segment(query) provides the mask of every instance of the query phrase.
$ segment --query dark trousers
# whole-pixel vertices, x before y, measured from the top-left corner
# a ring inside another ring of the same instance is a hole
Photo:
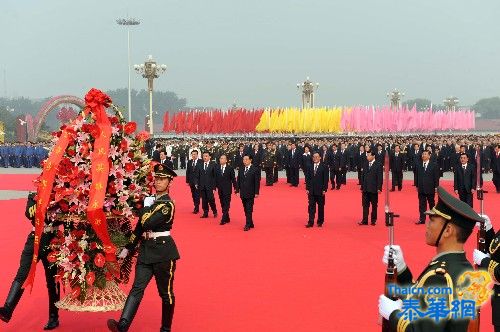
[[[358,177],[358,184],[361,184],[362,172],[360,167],[357,172],[358,176],[357,179]]]
[[[39,260],[41,260],[45,271],[46,287],[47,287],[49,303],[49,315],[58,315],[58,308],[54,305],[60,298],[59,285],[56,285],[55,276],[57,273],[57,266],[53,265],[46,259],[49,252],[48,246],[55,235],[55,233],[43,233],[41,237],[40,244]],[[28,236],[24,246],[20,259],[20,264],[14,280],[18,282],[22,285],[26,281],[31,265],[34,252],[34,232],[31,232]]]
[[[370,203],[372,208],[371,213],[371,222],[376,222],[377,218],[378,198],[378,193],[372,193],[363,191],[362,194],[363,217],[362,222],[364,223],[368,223],[368,218],[370,205]]]
[[[318,208],[318,217],[317,221],[318,225],[319,225],[323,224],[324,220],[324,216],[325,196],[323,195],[317,195],[309,194],[308,197],[308,209],[309,217],[308,224],[312,225],[313,223],[314,225],[314,220],[316,212],[316,204]]]
[[[274,167],[273,174],[273,183],[279,182],[278,181],[278,167]]]
[[[340,188],[341,184],[346,185],[346,169],[341,169],[336,171],[337,183],[337,188]]]
[[[231,192],[227,193],[219,190],[219,198],[222,211],[222,217],[221,221],[228,221],[230,220],[229,216],[229,212],[231,199]]]
[[[402,170],[400,171],[392,171],[392,190],[394,190],[397,185],[399,191],[402,189],[403,171]]]
[[[460,190],[458,192],[460,200],[466,203],[471,207],[473,207],[473,194],[470,192],[468,192]]]
[[[414,177],[412,178],[414,178],[413,183],[414,181],[414,186],[417,186],[417,167],[414,167],[413,172]]]
[[[266,185],[273,185],[274,181],[274,168],[272,167],[265,167],[264,169],[266,177]]]
[[[202,188],[204,189],[200,189],[200,195],[202,203],[202,207],[204,214],[208,214],[209,210],[209,206],[214,214],[218,212],[216,207],[214,194],[213,190],[206,188]]]
[[[429,210],[433,208],[435,205],[435,193],[427,194],[419,192],[418,194],[419,208],[419,215],[420,213],[419,220],[421,222],[425,222],[426,218],[424,212],[427,211],[427,204]]]
[[[285,168],[286,178],[287,183],[291,183],[290,171],[290,167],[286,166]]]
[[[500,192],[500,173],[493,172],[493,183],[495,187],[497,192]]]
[[[330,177],[331,187],[332,189],[335,188],[335,183],[336,173],[334,169],[332,168],[331,167],[329,171]]]
[[[181,169],[186,169],[186,160],[185,156],[181,156],[180,159],[180,165]]]
[[[193,201],[194,207],[195,210],[199,210],[200,200],[200,193],[196,186],[192,184],[190,184],[190,187]]]
[[[290,183],[294,186],[298,186],[299,182],[299,168],[293,167],[291,167],[290,170]]]
[[[245,214],[246,219],[246,223],[245,226],[249,227],[254,226],[252,218],[253,209],[254,201],[254,197],[249,198],[245,198],[241,197],[242,202]]]
[[[128,296],[132,298],[139,303],[142,299],[146,288],[154,275],[157,287],[159,295],[162,300],[162,328],[166,328],[169,332],[172,323],[173,309],[175,305],[175,298],[173,289],[174,275],[176,267],[176,260],[171,260],[150,264],[146,264],[141,262],[137,262],[135,272],[135,276],[132,288]]]

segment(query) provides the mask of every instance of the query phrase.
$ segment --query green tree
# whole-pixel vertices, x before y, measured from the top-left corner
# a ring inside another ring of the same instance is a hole
[[[500,97],[493,97],[481,99],[475,103],[472,107],[472,109],[481,114],[481,118],[488,119],[500,119]]]
[[[11,111],[7,110],[7,108],[3,107],[0,106],[0,122],[3,122],[4,126],[5,140],[7,142],[15,140],[15,138],[16,122],[17,122],[16,117]]]
[[[431,100],[424,98],[415,98],[417,99],[413,99],[405,101],[402,104],[406,106],[411,109],[415,104],[416,106],[417,111],[423,111],[429,109],[432,103]],[[435,109],[434,105],[433,108],[434,109]]]

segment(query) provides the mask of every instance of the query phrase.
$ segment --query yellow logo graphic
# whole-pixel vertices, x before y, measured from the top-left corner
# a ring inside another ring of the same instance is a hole
[[[476,307],[482,306],[490,297],[492,293],[491,285],[492,281],[491,277],[487,271],[477,270],[479,271],[466,271],[458,278],[457,283],[457,294],[459,299],[472,300],[476,301]]]

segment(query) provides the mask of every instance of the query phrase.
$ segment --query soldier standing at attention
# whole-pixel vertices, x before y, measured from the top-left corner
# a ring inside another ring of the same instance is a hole
[[[270,145],[269,143],[264,151],[263,156],[262,165],[264,169],[266,177],[266,186],[272,186],[274,183],[274,168],[275,170],[277,164],[276,151],[271,150]]]
[[[141,210],[138,222],[130,238],[130,243],[123,249],[118,258],[123,259],[140,243],[133,285],[127,299],[119,321],[112,319],[108,320],[107,325],[110,331],[119,332],[128,331],[140,304],[146,288],[154,275],[159,293],[162,300],[162,320],[160,332],[170,332],[174,312],[175,300],[173,289],[174,274],[176,267],[176,262],[180,257],[175,243],[170,234],[174,220],[175,206],[169,195],[169,190],[176,173],[171,169],[162,165],[155,165],[154,169],[156,198],[150,206],[146,206]]]

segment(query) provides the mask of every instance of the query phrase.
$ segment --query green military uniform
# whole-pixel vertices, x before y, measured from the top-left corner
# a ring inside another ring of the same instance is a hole
[[[484,258],[481,262],[480,267],[487,270],[491,277],[494,282],[493,290],[493,294],[491,299],[492,313],[492,323],[495,327],[495,332],[500,330],[500,230],[495,234],[494,230],[490,229],[486,234],[486,243],[490,257]]]
[[[424,312],[430,310],[430,305],[442,302],[444,311],[453,309],[453,301],[457,299],[457,281],[463,272],[473,270],[472,266],[467,260],[464,251],[449,251],[441,253],[434,257],[417,279],[415,283],[412,283],[412,274],[408,268],[398,272],[397,281],[399,285],[412,285],[416,287],[437,287],[441,288],[446,287],[452,290],[452,294],[426,295],[419,294],[407,296],[406,301],[413,299],[416,306]],[[443,331],[466,332],[469,324],[469,319],[463,319],[459,316],[453,317],[451,313],[446,314],[437,321],[435,317],[428,317],[412,320],[400,310],[396,310],[391,313],[389,320],[391,331],[404,332],[424,332],[429,331],[436,332]],[[482,220],[480,216],[465,203],[452,196],[441,187],[438,187],[438,204],[431,210],[426,212],[427,215],[439,216],[445,219],[445,223],[435,245],[438,246],[442,233],[448,223],[452,223],[467,231],[471,232],[477,222]]]
[[[136,313],[146,288],[154,275],[158,291],[162,301],[162,319],[161,332],[171,331],[171,326],[174,312],[175,300],[173,289],[174,274],[176,267],[176,262],[180,257],[175,243],[170,234],[174,221],[175,205],[167,193],[155,199],[152,205],[141,209],[138,222],[130,238],[130,243],[125,247],[129,250],[133,250],[140,242],[134,281],[132,288],[128,296],[119,322],[108,320],[108,328],[112,331],[127,331]],[[174,171],[163,165],[154,165],[155,177],[167,177],[171,179],[176,176]]]
[[[272,186],[274,183],[274,169],[276,168],[277,162],[276,150],[273,151],[268,148],[264,151],[264,155],[262,161],[262,166],[265,172],[266,176],[266,186]]]

